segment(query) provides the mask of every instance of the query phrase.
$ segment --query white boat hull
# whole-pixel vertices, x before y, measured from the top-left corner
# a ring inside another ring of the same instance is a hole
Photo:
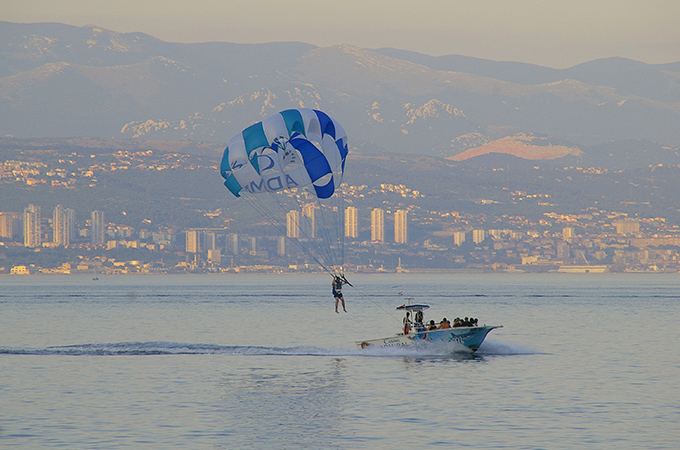
[[[371,346],[378,347],[412,346],[425,345],[430,342],[445,342],[456,343],[468,348],[474,352],[478,349],[490,331],[501,326],[477,326],[475,327],[460,327],[427,331],[413,331],[408,334],[399,334],[391,337],[361,341],[356,342],[359,347],[363,349]]]

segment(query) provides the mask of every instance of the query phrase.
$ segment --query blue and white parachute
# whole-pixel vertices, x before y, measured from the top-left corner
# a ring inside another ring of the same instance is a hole
[[[225,181],[225,185],[237,198],[244,190],[254,194],[265,192],[274,192],[295,188],[307,187],[317,197],[323,199],[331,197],[341,183],[348,151],[346,134],[341,125],[322,111],[304,108],[282,111],[248,127],[232,138],[224,152],[220,169]]]
[[[322,111],[304,108],[282,111],[246,128],[231,139],[223,155],[220,170],[225,185],[232,194],[252,207],[283,235],[296,243],[305,254],[331,274],[342,273],[344,260],[344,201],[341,197],[341,185],[348,153],[347,136],[342,126]]]

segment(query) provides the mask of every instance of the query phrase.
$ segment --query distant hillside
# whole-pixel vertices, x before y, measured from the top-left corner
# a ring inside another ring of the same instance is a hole
[[[667,164],[680,165],[680,153],[677,148],[660,145],[653,142],[638,139],[625,141],[611,142],[590,146],[586,151],[587,156],[583,159],[589,166],[610,168],[612,170],[624,170],[639,167],[665,165]]]
[[[680,62],[672,64],[648,64],[623,58],[605,58],[585,63],[566,69],[554,69],[525,63],[492,61],[457,55],[434,57],[413,52],[388,48],[374,50],[388,56],[409,61],[439,70],[470,73],[509,82],[529,85],[553,83],[563,80],[570,79],[597,86],[605,86],[613,88],[621,93],[630,94],[663,102],[673,103],[680,102],[680,86],[678,75],[680,71]]]
[[[499,139],[475,148],[470,149],[451,157],[446,158],[455,161],[462,161],[491,153],[508,154],[520,158],[530,160],[550,160],[562,158],[568,156],[580,157],[583,153],[578,147],[555,144],[548,139],[539,137],[533,135],[517,134],[519,135],[510,136]]]
[[[480,145],[469,149],[446,159],[459,162],[471,162],[476,166],[494,167],[493,161],[506,161],[495,166],[501,167],[513,159],[503,159],[498,155],[508,155],[522,160],[540,162],[544,166],[555,167],[573,165],[601,168],[613,170],[627,170],[644,167],[671,164],[680,166],[680,153],[677,148],[665,146],[642,140],[619,141],[580,148],[554,138],[540,137],[534,135],[519,134],[488,142],[484,142]]]
[[[301,106],[324,109],[343,124],[350,137],[350,145],[366,153],[402,153],[435,157],[452,157],[499,140],[522,134],[539,136],[568,148],[580,148],[588,159],[590,147],[596,154],[601,146],[619,148],[616,142],[651,142],[673,155],[680,146],[680,64],[652,65],[619,58],[603,59],[560,70],[512,62],[501,62],[451,55],[436,58],[395,49],[370,50],[344,45],[321,48],[302,43],[241,44],[223,43],[187,44],[167,43],[142,33],[119,33],[94,26],[76,27],[55,23],[21,24],[0,21],[0,136],[31,137],[89,137],[216,142],[222,145],[243,128],[279,110]],[[649,165],[638,156],[628,159],[632,164]]]
[[[680,157],[668,150],[649,143],[632,141],[620,151],[634,159],[638,149],[647,149],[640,156],[659,164],[641,166],[624,158],[621,164],[638,167],[608,169],[593,162],[615,152],[614,147],[586,148],[580,157],[572,155],[550,160],[529,160],[506,153],[488,153],[458,162],[430,156],[391,153],[361,154],[352,150],[348,156],[344,182],[355,187],[345,201],[366,211],[379,206],[388,209],[407,207],[426,224],[429,216],[441,217],[452,212],[483,214],[493,223],[492,217],[523,216],[539,221],[545,213],[569,214],[592,210],[621,212],[642,217],[663,217],[674,223],[680,220],[676,197],[680,186]],[[248,228],[255,214],[224,187],[218,168],[222,152],[221,146],[189,141],[165,141],[90,139],[20,139],[0,138],[0,211],[21,212],[30,202],[50,211],[58,204],[74,209],[80,219],[87,218],[92,210],[104,210],[111,221],[139,228],[209,226],[223,226],[228,222]],[[659,157],[675,158],[675,163],[663,163]],[[594,155],[589,162],[585,156],[589,150]]]
[[[20,139],[8,138],[0,138],[0,157],[16,155],[16,151],[35,151],[37,155],[43,152],[48,153],[52,151],[67,151],[91,154],[109,153],[118,151],[127,152],[133,152],[152,151],[162,153],[177,153],[207,156],[213,158],[220,158],[225,147],[221,144],[210,142],[204,142],[185,140],[180,141],[160,140],[156,141],[146,140],[78,137],[80,138],[54,138]]]

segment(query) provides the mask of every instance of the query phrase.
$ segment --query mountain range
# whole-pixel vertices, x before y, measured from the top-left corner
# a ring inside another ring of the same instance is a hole
[[[353,151],[368,154],[387,152],[446,158],[456,161],[504,153],[525,160],[543,160],[611,168],[644,167],[657,164],[680,164],[680,63],[648,64],[621,58],[599,59],[563,70],[522,63],[492,61],[456,55],[436,57],[395,49],[367,49],[345,45],[322,47],[293,42],[261,44],[208,43],[184,44],[165,42],[143,33],[120,33],[95,26],[77,27],[54,23],[21,24],[0,21],[0,135],[21,138],[93,137],[156,140],[191,140],[225,143],[244,127],[286,108],[306,107],[322,109],[338,120],[347,129]]]

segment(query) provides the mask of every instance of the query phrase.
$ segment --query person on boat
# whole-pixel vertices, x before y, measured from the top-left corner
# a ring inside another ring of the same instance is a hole
[[[412,323],[410,319],[410,312],[406,312],[406,315],[404,319],[403,320],[404,327],[403,330],[404,334],[408,334],[410,332],[412,325]]]
[[[335,276],[332,283],[332,289],[333,295],[335,299],[335,312],[339,314],[338,307],[338,303],[341,302],[342,306],[344,312],[347,312],[345,306],[345,302],[343,297],[342,290],[343,281],[340,276]]]
[[[453,326],[454,328],[463,326],[461,319],[458,317],[454,319]]]
[[[451,325],[449,321],[445,318],[444,317],[440,323],[439,329],[447,329],[451,328]]]
[[[417,326],[421,326],[422,328],[423,316],[423,312],[421,311],[417,311],[415,315],[415,325]]]
[[[435,330],[437,329],[437,325],[435,324],[434,320],[430,320],[428,327],[428,330]]]

